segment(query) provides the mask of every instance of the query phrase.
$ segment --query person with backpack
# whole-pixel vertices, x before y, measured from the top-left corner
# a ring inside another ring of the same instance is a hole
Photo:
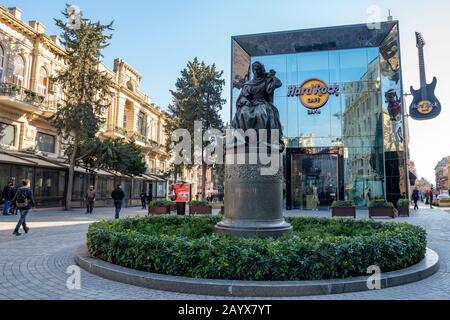
[[[124,191],[122,189],[121,184],[118,184],[116,188],[112,191],[111,197],[113,198],[115,207],[115,219],[119,219],[119,217],[125,195]]]
[[[2,194],[3,202],[4,200],[3,207],[3,215],[8,217],[11,204],[12,199],[13,199],[15,194],[15,190],[13,186],[13,182],[10,181],[7,186],[4,187]]]
[[[30,209],[36,205],[34,200],[32,191],[29,185],[30,181],[27,179],[22,180],[22,187],[19,188],[12,201],[20,212],[20,217],[15,229],[12,235],[20,236],[19,230],[21,225],[26,234],[30,231],[26,224],[26,218]]]
[[[90,187],[87,191],[85,196],[86,206],[86,214],[92,214],[95,203],[96,197],[96,191],[94,187],[95,186],[90,186]]]

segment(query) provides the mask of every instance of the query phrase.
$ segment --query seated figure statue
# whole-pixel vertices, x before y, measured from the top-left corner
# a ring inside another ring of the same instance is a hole
[[[273,104],[275,90],[282,86],[281,81],[275,76],[276,72],[272,70],[267,74],[264,66],[261,62],[254,62],[252,66],[252,71],[254,76],[252,80],[246,82],[243,86],[240,94],[237,100],[236,107],[236,113],[231,125],[233,129],[241,129],[245,131],[249,129],[256,129],[254,130],[264,129],[268,129],[269,142],[270,140],[270,130],[275,129],[279,130],[280,144],[280,149],[284,149],[284,144],[281,139],[283,135],[278,109]]]

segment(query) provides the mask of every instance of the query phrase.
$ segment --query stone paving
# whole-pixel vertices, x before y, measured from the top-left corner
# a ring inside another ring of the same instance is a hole
[[[30,299],[59,300],[72,299],[117,299],[124,300],[159,299],[163,300],[188,299],[226,299],[222,297],[201,296],[152,290],[109,281],[81,270],[81,290],[69,290],[65,284],[70,275],[66,272],[68,267],[74,264],[74,255],[78,248],[85,243],[88,224],[101,219],[113,217],[113,210],[109,208],[98,208],[92,216],[84,214],[83,210],[76,210],[72,212],[31,212],[29,218],[30,234],[19,237],[11,236],[17,217],[0,217],[0,300],[11,299],[19,300]],[[429,247],[439,253],[441,260],[441,267],[438,273],[423,281],[403,286],[376,291],[343,294],[326,296],[302,297],[297,299],[389,299],[450,299],[450,210],[430,209],[423,207],[417,212],[413,212],[411,218],[400,218],[396,220],[424,226],[428,231]],[[135,208],[128,208],[123,210],[122,216],[144,215],[146,211]],[[329,214],[321,212],[291,212],[286,215],[305,216],[324,216]],[[358,218],[367,218],[367,213],[359,210]]]

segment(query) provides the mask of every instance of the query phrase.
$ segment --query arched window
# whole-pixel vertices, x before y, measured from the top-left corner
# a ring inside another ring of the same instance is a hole
[[[3,48],[0,44],[0,81],[2,81],[3,73],[3,69],[5,57],[5,53]]]
[[[41,67],[39,71],[38,88],[38,93],[41,95],[46,96],[48,87],[48,75],[47,70],[43,67]]]
[[[17,55],[14,60],[14,71],[13,76],[15,84],[16,84],[20,87],[24,86],[25,70],[25,62],[23,57],[19,55]]]

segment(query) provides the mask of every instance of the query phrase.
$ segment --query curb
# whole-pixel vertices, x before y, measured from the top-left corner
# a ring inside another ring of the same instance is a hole
[[[82,269],[101,277],[118,282],[156,290],[202,295],[237,297],[293,297],[323,295],[368,291],[367,282],[370,275],[355,278],[309,281],[248,281],[199,279],[150,273],[118,266],[90,256],[87,250],[86,246],[82,246],[76,254],[75,261]],[[402,270],[381,274],[381,285],[382,289],[403,285],[422,280],[436,273],[439,269],[440,264],[438,254],[427,247],[426,257],[420,263]]]

